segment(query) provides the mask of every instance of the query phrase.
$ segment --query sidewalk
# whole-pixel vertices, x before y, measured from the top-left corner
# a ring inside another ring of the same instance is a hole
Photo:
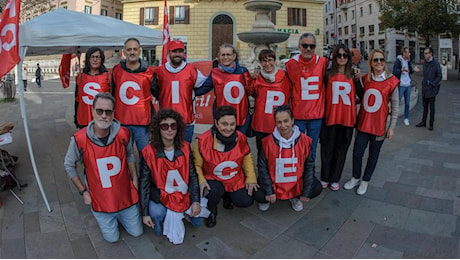
[[[21,158],[15,172],[19,179],[29,186],[16,193],[25,201],[23,206],[7,191],[0,193],[0,201],[4,202],[0,210],[0,258],[7,258],[460,258],[460,112],[460,89],[457,71],[449,71],[449,81],[443,81],[436,103],[436,118],[434,131],[414,127],[421,117],[422,110],[420,101],[410,114],[411,126],[404,126],[401,116],[393,139],[384,143],[377,167],[366,194],[362,196],[356,195],[355,191],[340,190],[336,192],[325,189],[320,196],[305,204],[303,212],[293,212],[288,201],[278,201],[266,212],[260,212],[255,205],[247,209],[225,210],[220,205],[216,228],[195,228],[186,222],[186,238],[182,245],[173,245],[164,237],[155,236],[153,231],[145,227],[143,236],[134,239],[122,229],[121,241],[113,244],[105,242],[89,209],[69,180],[63,168],[63,162],[70,137],[76,130],[73,124],[74,102],[74,84],[68,89],[62,89],[59,80],[45,80],[40,90],[31,82],[25,95],[27,112],[32,143],[38,170],[53,211],[49,213],[46,209],[33,174],[25,138],[19,103],[0,103],[1,122],[10,121],[15,123],[13,133],[14,143],[0,147]],[[341,187],[351,176],[351,144],[342,178]],[[255,139],[250,138],[251,146],[255,150]],[[421,82],[421,75],[415,75],[416,82]],[[320,162],[318,157],[316,171],[320,170]]]

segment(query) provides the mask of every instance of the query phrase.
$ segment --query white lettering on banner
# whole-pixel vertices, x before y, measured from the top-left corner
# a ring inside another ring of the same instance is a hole
[[[273,111],[274,107],[280,106],[284,104],[285,100],[285,96],[283,92],[279,91],[267,91],[267,94],[265,108],[265,113],[269,114],[273,114]],[[275,98],[276,96],[276,100]]]
[[[110,177],[114,176],[120,173],[121,167],[121,161],[118,157],[114,156],[104,158],[96,159],[97,166],[101,181],[102,187],[105,188],[109,188],[113,187],[111,182]],[[108,166],[110,165],[111,167]]]
[[[276,161],[276,172],[275,183],[288,183],[297,182],[297,176],[293,175],[294,176],[285,176],[286,173],[294,173],[297,171],[295,165],[298,161],[298,158],[277,158]],[[286,167],[287,164],[291,164],[291,167]]]
[[[196,97],[196,103],[197,103],[199,107],[208,107],[209,103],[211,99],[211,94],[209,94],[205,95]]]
[[[226,101],[232,104],[239,104],[241,101],[244,95],[244,87],[240,82],[236,81],[229,81],[224,87],[223,93]],[[235,86],[238,90],[238,95],[237,97],[233,97],[232,92],[232,90]]]
[[[13,37],[12,38],[10,42],[6,42],[2,43],[0,42],[1,45],[0,54],[4,48],[5,51],[10,51],[16,44],[16,26],[17,25],[9,23],[11,24],[7,24],[2,28],[1,32],[1,36],[5,38],[9,30],[11,32]]]
[[[369,89],[364,93],[363,104],[364,108],[367,112],[372,113],[376,112],[381,108],[383,100],[381,93],[378,90],[374,89]],[[375,99],[374,105],[370,106],[369,105],[369,100],[372,95],[376,98]]]
[[[351,91],[351,84],[347,82],[342,82],[336,81],[332,83],[332,104],[339,104],[339,100],[340,96],[342,100],[345,105],[351,105],[351,103],[349,95]]]
[[[88,105],[92,105],[95,95],[97,95],[101,87],[98,83],[94,82],[89,82],[85,84],[83,88],[83,92],[88,95],[86,95],[82,97],[83,102]]]
[[[166,193],[170,194],[176,192],[181,192],[182,194],[186,194],[188,190],[188,186],[187,185],[180,174],[178,170],[174,169],[176,170],[170,170],[168,171],[165,185],[165,189]]]
[[[309,77],[306,79],[302,77],[301,78],[301,100],[318,100],[319,98],[319,93],[313,94],[309,92],[312,91],[318,91],[319,89],[319,77],[317,76],[311,76],[313,77]]]
[[[213,170],[214,175],[218,176],[221,179],[226,180],[230,179],[236,175],[239,172],[233,169],[235,169],[239,166],[238,165],[236,162],[232,161],[224,161],[215,167],[214,172]],[[229,168],[235,171],[231,171],[229,175],[223,175],[223,171],[227,168]]]
[[[124,104],[129,105],[133,105],[137,103],[140,99],[140,98],[134,95],[133,96],[132,98],[128,98],[127,96],[127,92],[129,88],[133,88],[135,90],[139,90],[141,89],[139,85],[135,82],[131,81],[125,81],[120,87],[119,93],[120,99]]]
[[[179,81],[172,81],[171,89],[172,95],[172,104],[179,104]]]
[[[4,11],[4,12],[8,10],[9,12],[9,18],[12,18],[17,15],[16,14],[15,1],[9,1],[5,7],[3,11]],[[18,1],[20,0],[15,0]]]

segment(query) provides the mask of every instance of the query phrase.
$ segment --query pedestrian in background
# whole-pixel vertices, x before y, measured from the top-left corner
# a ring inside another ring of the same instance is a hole
[[[37,63],[37,67],[35,73],[36,83],[39,88],[41,88],[42,73],[41,66],[40,68],[39,63]]]
[[[22,71],[22,78],[24,87],[24,91],[27,91],[27,82],[28,72],[26,67],[24,67]]]

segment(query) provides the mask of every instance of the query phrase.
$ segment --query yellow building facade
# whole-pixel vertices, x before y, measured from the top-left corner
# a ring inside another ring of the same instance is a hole
[[[237,33],[241,32],[250,31],[255,19],[255,12],[247,11],[244,7],[244,1],[238,0],[227,1],[223,0],[168,0],[167,3],[170,21],[169,26],[171,39],[178,39],[186,42],[187,56],[188,60],[212,60],[216,55],[216,47],[223,43],[233,44],[237,49],[242,60],[246,59],[249,54],[250,48],[248,44],[238,39]],[[275,14],[271,13],[270,16],[275,25],[276,30],[290,33],[289,39],[276,47],[277,57],[284,56],[289,57],[289,53],[297,48],[299,36],[303,33],[308,32],[315,33],[317,40],[317,53],[322,54],[323,39],[322,35],[323,27],[323,0],[294,0],[290,1],[282,1],[282,7]],[[123,0],[123,20],[161,30],[163,29],[164,7],[164,0]],[[157,46],[155,59],[161,59],[162,46]]]

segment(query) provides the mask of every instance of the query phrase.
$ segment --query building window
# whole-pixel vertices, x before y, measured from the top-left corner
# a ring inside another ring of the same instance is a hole
[[[158,25],[159,19],[158,18],[159,7],[152,7],[150,8],[140,8],[140,25]]]
[[[369,34],[374,34],[374,25],[369,25]]]
[[[92,12],[92,7],[90,6],[85,5],[84,9],[84,13],[91,14]]]
[[[355,12],[356,11],[352,10],[352,18],[350,19],[355,19]]]
[[[347,19],[347,15],[348,17],[347,12],[345,12],[344,15],[345,22],[347,22],[348,18]]]
[[[352,33],[356,33],[356,24],[352,24],[354,25],[351,25],[351,31]]]
[[[171,6],[170,9],[169,18],[170,16],[170,24],[188,24],[190,23],[190,19],[188,18],[190,17],[189,6]]]
[[[122,13],[116,12],[115,14],[115,18],[121,20],[122,20]]]
[[[375,48],[374,44],[374,40],[370,40],[369,43],[369,49],[372,50]]]
[[[373,14],[372,13],[372,4],[369,4],[369,15]]]
[[[100,15],[103,16],[107,16],[107,12],[108,14],[107,9],[101,9],[101,11]]]
[[[363,7],[360,7],[360,17],[364,16],[363,15]]]
[[[338,18],[338,23],[341,23],[341,15],[339,15]]]
[[[341,36],[342,36],[342,28],[338,28],[338,35]]]
[[[328,24],[328,18],[326,18],[325,23],[327,26]]]
[[[347,25],[346,27],[345,25],[344,30],[345,35],[348,35],[349,32],[348,31],[349,27]]]
[[[288,25],[301,26],[307,26],[306,13],[306,9],[304,8],[288,8]]]
[[[360,27],[360,34],[363,35],[365,34],[365,27]]]

